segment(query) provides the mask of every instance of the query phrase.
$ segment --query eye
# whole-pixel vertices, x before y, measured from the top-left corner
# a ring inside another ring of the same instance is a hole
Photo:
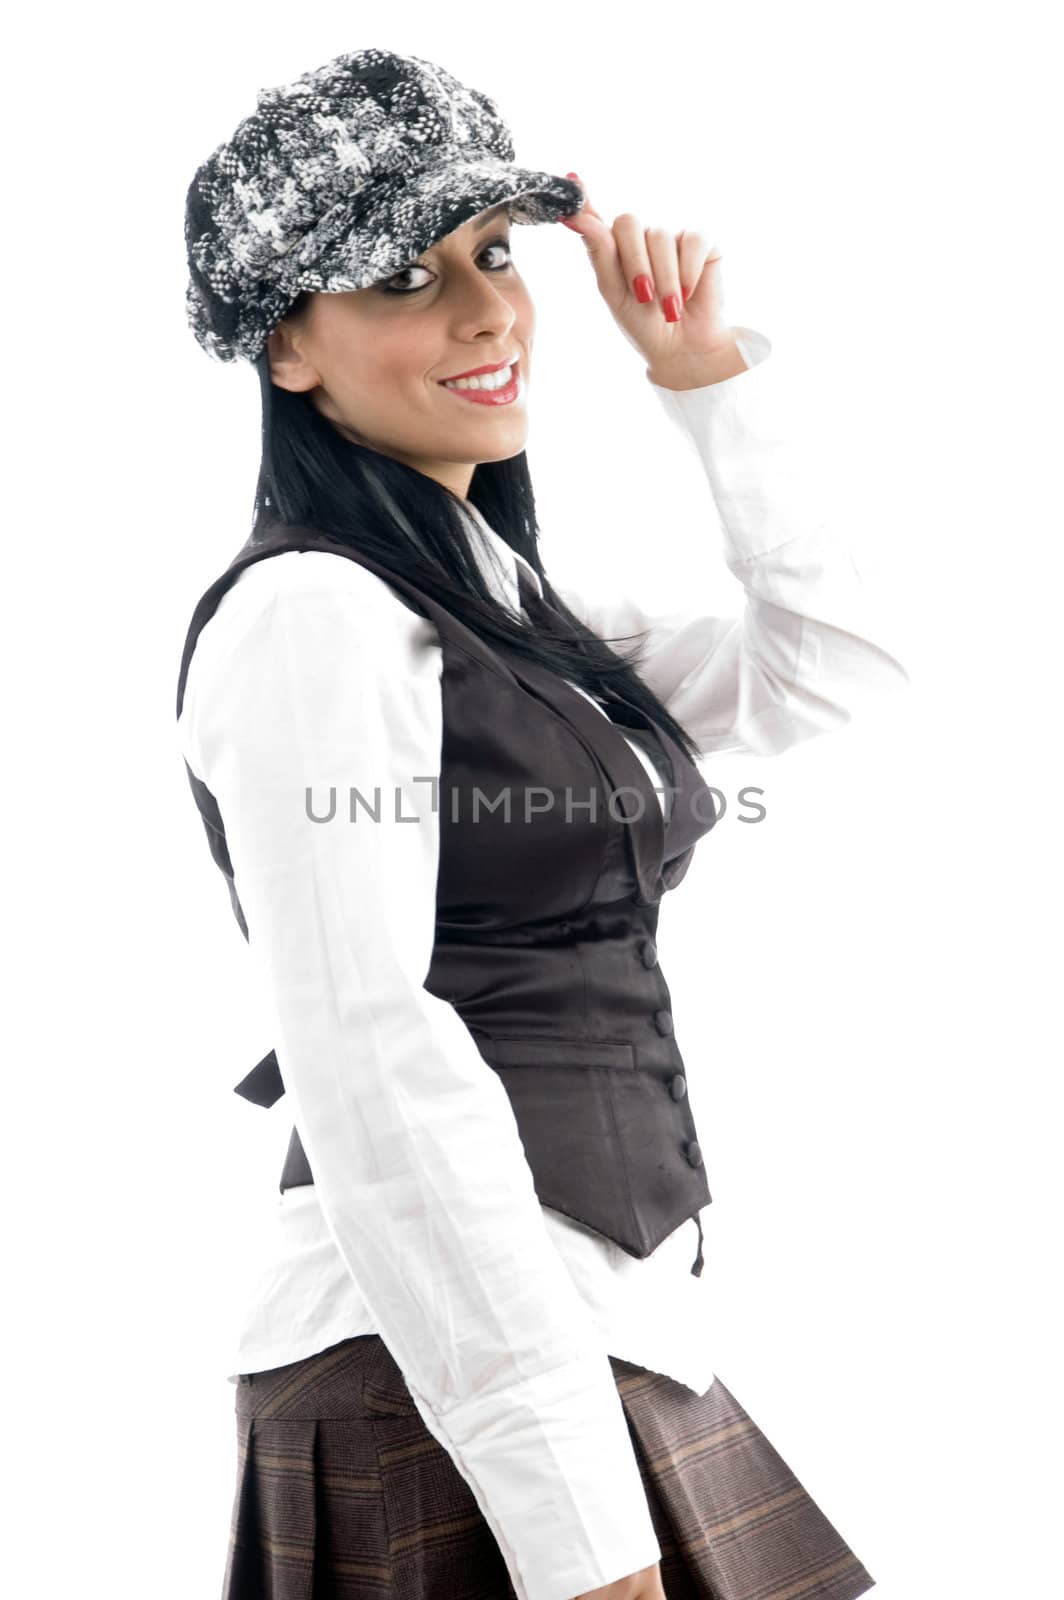
[[[427,286],[425,283],[416,283],[403,287],[397,281],[414,272],[430,272],[428,268],[413,262],[376,286],[384,293],[404,295],[410,295]],[[503,271],[512,263],[512,256],[509,236],[500,236],[485,244],[480,253],[481,257],[491,250],[500,250],[504,252],[504,259],[495,266],[489,267],[488,271],[497,272]]]

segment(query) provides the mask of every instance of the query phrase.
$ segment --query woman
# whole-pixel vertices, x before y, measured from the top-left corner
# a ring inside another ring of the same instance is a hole
[[[197,172],[188,196],[189,322],[205,351],[257,365],[263,397],[263,456],[252,536],[196,606],[180,667],[178,725],[191,788],[271,1003],[274,1046],[237,1088],[262,1106],[288,1093],[293,1122],[275,1231],[237,1354],[238,1476],[223,1600],[366,1596],[628,1600],[786,1595],[851,1600],[873,1579],[711,1368],[701,1215],[711,1197],[654,937],[661,894],[676,886],[716,816],[695,758],[729,748],[771,754],[848,718],[853,683],[897,686],[905,670],[866,636],[857,577],[844,546],[792,521],[778,490],[749,476],[778,446],[754,424],[768,340],[722,321],[718,256],[696,232],[674,238],[626,216],[607,226],[575,180],[520,168],[494,104],[427,61],[374,49],[348,54],[273,91]],[[646,364],[646,377],[703,458],[748,606],[739,621],[694,614],[650,618],[633,604],[598,607],[551,585],[540,560],[525,443],[535,317],[510,249],[511,223],[556,220],[581,234],[603,299]]]

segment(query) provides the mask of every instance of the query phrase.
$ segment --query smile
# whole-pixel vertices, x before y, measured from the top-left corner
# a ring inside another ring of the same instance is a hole
[[[515,361],[511,365],[491,374],[484,374],[478,377],[444,381],[440,385],[460,399],[482,405],[497,406],[513,403],[521,391],[521,378],[519,370],[519,361]]]

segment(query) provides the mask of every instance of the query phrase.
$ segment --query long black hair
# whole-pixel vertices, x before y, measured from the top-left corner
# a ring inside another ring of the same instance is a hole
[[[295,525],[326,533],[406,577],[477,634],[559,674],[591,692],[617,722],[628,716],[616,696],[665,729],[693,760],[700,754],[693,740],[637,672],[645,641],[620,655],[576,617],[550,585],[540,559],[533,489],[525,450],[504,461],[478,463],[473,472],[467,499],[509,546],[527,560],[540,578],[545,605],[532,598],[521,619],[496,600],[476,563],[461,500],[452,490],[407,464],[346,438],[311,402],[308,393],[286,390],[272,381],[267,350],[257,360],[262,402],[262,455],[255,497],[252,542],[265,538],[280,525]],[[302,295],[287,315],[296,316],[308,298]],[[618,642],[642,636],[613,635]]]

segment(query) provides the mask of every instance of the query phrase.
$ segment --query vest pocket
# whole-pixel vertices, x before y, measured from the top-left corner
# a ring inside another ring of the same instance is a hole
[[[636,1070],[634,1047],[628,1040],[595,1040],[556,1036],[530,1037],[480,1035],[477,1040],[481,1053],[490,1063],[502,1066],[557,1067],[600,1067]]]

